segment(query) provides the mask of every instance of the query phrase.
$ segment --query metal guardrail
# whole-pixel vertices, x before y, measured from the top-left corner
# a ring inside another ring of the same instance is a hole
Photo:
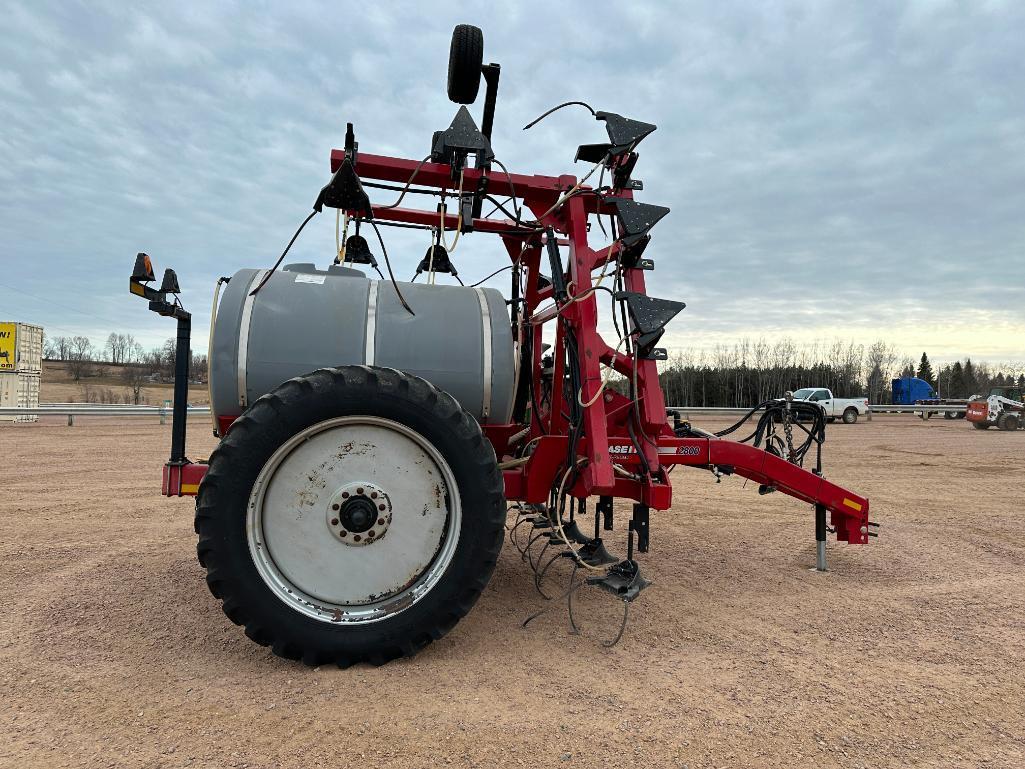
[[[967,409],[967,405],[914,405],[892,404],[871,404],[867,407],[871,413],[906,413],[919,414],[923,412],[934,414],[947,413],[964,413]],[[706,413],[744,413],[750,410],[749,408],[726,407],[702,407],[668,406],[666,410],[671,411]]]
[[[751,410],[750,407],[701,407],[679,406],[667,406],[666,409],[669,412],[678,411],[682,413],[745,413]]]
[[[44,404],[34,407],[0,407],[0,416],[68,416],[71,425],[75,416],[158,416],[163,424],[171,414],[171,408],[166,406],[72,403],[70,404]],[[885,404],[869,405],[870,413],[905,413],[920,414],[963,413],[968,408],[964,405],[933,405],[925,406]],[[696,413],[701,414],[740,414],[748,412],[750,408],[732,407],[706,407],[668,406],[666,411],[676,411],[686,414]],[[189,406],[188,415],[210,415],[210,406]]]
[[[168,416],[172,413],[170,408],[152,406],[84,404],[59,405],[45,404],[37,407],[0,407],[0,416],[9,415],[21,416],[40,415],[108,416]],[[191,415],[210,414],[210,406],[190,406],[187,412]]]
[[[159,418],[161,424],[165,424],[171,416],[173,410],[168,406],[155,406],[111,404],[80,404],[44,404],[34,407],[0,407],[0,416],[30,417],[35,416],[67,416],[68,426],[73,426],[75,416],[102,416],[106,417],[119,416],[126,417],[149,416]],[[188,415],[210,415],[210,406],[189,406]]]
[[[914,405],[892,404],[882,404],[878,405],[870,405],[870,410],[876,413],[907,413],[920,414],[924,412],[930,414],[953,413],[964,413],[968,410],[966,405]]]

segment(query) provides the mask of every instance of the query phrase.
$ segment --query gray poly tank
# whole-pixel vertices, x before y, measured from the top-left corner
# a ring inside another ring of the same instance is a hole
[[[451,394],[470,413],[481,422],[508,423],[513,408],[514,350],[504,297],[495,289],[399,282],[399,288],[416,315],[410,315],[402,306],[390,281],[370,280],[359,270],[334,266],[323,272],[310,264],[293,264],[274,274],[253,298],[248,296],[267,270],[243,269],[236,273],[223,291],[212,330],[209,367],[211,399],[215,416],[237,415],[264,394],[289,379],[325,367],[364,364],[398,369],[421,377]]]

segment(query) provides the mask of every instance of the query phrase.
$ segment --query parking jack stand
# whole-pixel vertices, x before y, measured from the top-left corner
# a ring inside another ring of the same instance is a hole
[[[815,570],[821,572],[827,572],[826,547],[827,524],[826,522],[826,507],[821,504],[815,504],[815,511],[816,560]]]

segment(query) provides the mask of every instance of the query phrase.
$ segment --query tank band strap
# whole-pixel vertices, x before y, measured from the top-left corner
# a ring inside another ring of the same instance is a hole
[[[493,377],[492,362],[492,330],[491,315],[485,292],[480,288],[475,288],[481,308],[483,352],[483,394],[481,415],[484,422],[489,417],[492,403],[492,381]]]
[[[253,306],[257,297],[251,293],[251,289],[262,282],[269,271],[264,268],[255,273],[252,279],[245,289],[245,298],[243,303],[241,320],[238,340],[237,363],[237,381],[239,405],[243,408],[247,407],[247,379],[248,349]]]
[[[379,290],[380,290],[380,282],[375,280],[370,280],[368,297],[366,327],[365,352],[364,361],[365,365],[370,366],[375,365],[376,352],[376,320]]]

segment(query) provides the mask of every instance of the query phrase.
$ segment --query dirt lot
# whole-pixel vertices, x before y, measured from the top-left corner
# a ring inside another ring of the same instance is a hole
[[[159,468],[167,450],[168,428],[142,421],[79,420],[78,424],[0,425],[0,623],[0,762],[1,766],[202,766],[297,767],[558,766],[1021,767],[1025,759],[1025,434],[978,432],[961,422],[894,417],[829,429],[827,476],[869,496],[883,536],[860,548],[830,543],[831,572],[808,572],[814,556],[812,511],[782,495],[759,497],[752,485],[731,478],[716,486],[707,473],[676,471],[677,507],[652,519],[653,547],[641,563],[655,583],[634,606],[626,638],[610,651],[599,642],[613,633],[618,610],[605,596],[583,595],[578,609],[584,636],[569,636],[565,612],[556,610],[521,630],[520,621],[542,605],[515,550],[507,545],[492,583],[475,609],[451,634],[413,660],[376,667],[310,669],[275,658],[231,625],[207,590],[194,554],[190,501],[159,498]],[[193,423],[194,457],[213,447],[205,419]],[[622,553],[622,530],[609,543]]]

